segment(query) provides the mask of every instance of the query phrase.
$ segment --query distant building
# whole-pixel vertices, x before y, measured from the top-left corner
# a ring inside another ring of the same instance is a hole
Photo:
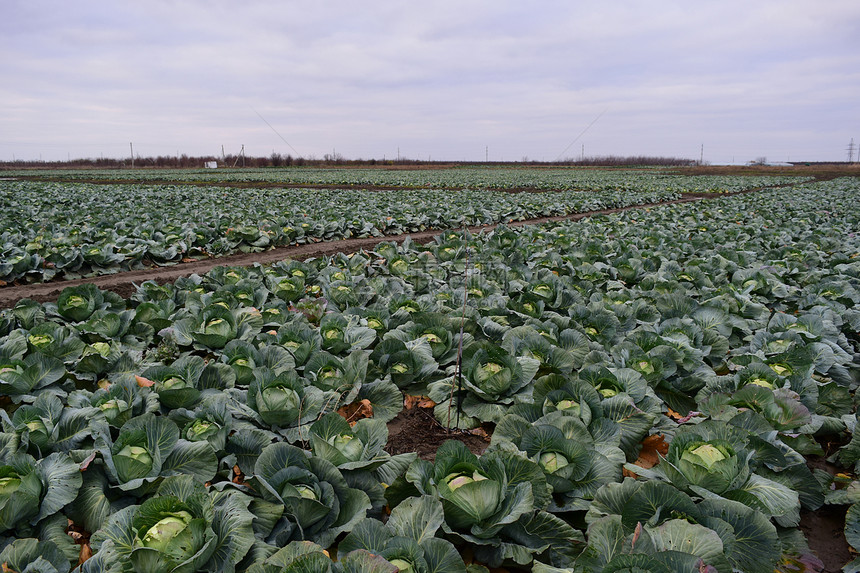
[[[208,161],[204,163],[204,168],[209,168],[214,169],[218,167],[217,161]]]

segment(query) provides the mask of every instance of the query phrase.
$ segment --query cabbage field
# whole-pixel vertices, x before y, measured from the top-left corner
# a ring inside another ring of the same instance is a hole
[[[142,169],[134,170],[93,170],[7,171],[5,175],[22,176],[36,180],[133,182],[140,183],[205,183],[356,186],[395,188],[466,189],[512,189],[614,191],[621,190],[699,192],[735,192],[753,188],[803,182],[812,178],[804,175],[692,175],[652,168],[599,170],[570,168],[466,167],[439,169],[397,169],[361,168],[339,169],[310,167],[298,169],[197,169],[175,170]]]
[[[37,282],[93,276],[239,252],[257,252],[275,247],[351,238],[379,237],[420,231],[506,223],[670,200],[692,192],[731,192],[803,181],[804,177],[708,176],[684,177],[656,172],[595,172],[587,170],[460,169],[409,171],[311,169],[195,171],[75,171],[21,172],[30,180],[0,179],[0,282]],[[250,188],[182,184],[182,180],[198,182],[255,182],[273,185],[318,184],[328,188]],[[337,188],[337,185],[389,186],[372,192],[358,188]],[[112,181],[109,185],[75,182],[84,177]],[[161,180],[170,177],[170,184],[140,184],[143,180]],[[529,189],[511,194],[508,189]]]
[[[0,181],[0,222],[2,249],[0,280],[34,282],[91,276],[238,252],[258,252],[274,247],[351,238],[381,237],[419,231],[494,224],[655,202],[681,197],[678,192],[665,190],[622,190],[506,193],[502,191],[452,190],[408,190],[370,191],[349,189],[259,189],[192,186],[148,186],[129,184],[100,185],[62,182]]]
[[[352,237],[378,237],[376,246],[354,252],[245,267],[222,267],[167,283],[140,281],[128,299],[90,283],[65,287],[53,303],[23,299],[0,314],[0,565],[15,572],[338,572],[485,573],[489,572],[822,572],[829,557],[813,546],[808,519],[823,512],[839,515],[845,571],[860,570],[850,551],[860,551],[860,438],[855,390],[860,382],[860,182],[855,176],[815,182],[805,178],[694,178],[656,173],[606,172],[604,185],[553,186],[547,174],[522,169],[512,187],[536,190],[509,194],[484,184],[416,184],[393,190],[253,188],[157,182],[152,183],[2,180],[2,280],[22,284],[83,277],[228,253]],[[407,415],[432,417],[449,438],[429,456],[391,451],[389,429]],[[529,219],[640,205],[617,213],[513,226]],[[424,228],[441,230],[429,243],[392,239]],[[684,203],[660,204],[688,193],[721,190],[721,195]],[[528,177],[562,191],[538,192]],[[465,177],[462,173],[421,173],[419,177]],[[501,182],[510,172],[480,173]]]

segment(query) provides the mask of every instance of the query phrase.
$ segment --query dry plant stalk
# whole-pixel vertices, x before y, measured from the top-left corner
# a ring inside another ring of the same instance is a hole
[[[468,295],[469,248],[466,236],[466,228],[464,227],[463,232],[463,236],[466,243],[466,258],[464,270],[464,295],[460,329],[459,334],[457,358],[456,362],[457,380],[457,393],[459,401],[462,388],[462,350],[466,307]],[[454,397],[454,385],[452,382],[447,413],[447,419],[446,428],[449,434],[451,431],[451,409]],[[459,427],[459,418],[461,405],[458,401],[457,414],[457,427]]]

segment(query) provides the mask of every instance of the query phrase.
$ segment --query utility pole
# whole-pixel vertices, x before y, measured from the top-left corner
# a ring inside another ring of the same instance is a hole
[[[699,166],[703,165],[703,149],[704,147],[702,143],[701,147],[700,158]]]
[[[852,137],[849,144],[849,145],[847,149],[848,153],[848,162],[851,163],[853,162],[855,147],[854,139]],[[860,150],[858,150],[858,160],[860,160]]]
[[[133,170],[134,166],[134,157],[133,146],[132,142],[130,142],[131,162],[131,167]]]
[[[240,156],[242,160],[242,166],[244,169],[245,165],[245,159],[244,144],[242,144],[239,156],[237,156],[233,166],[235,168],[238,163]]]
[[[485,163],[488,163],[488,146],[486,146],[485,149]]]

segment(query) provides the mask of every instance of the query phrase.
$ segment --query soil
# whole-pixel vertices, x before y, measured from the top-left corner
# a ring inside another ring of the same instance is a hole
[[[192,180],[184,181],[150,179],[144,180],[83,178],[85,179],[75,179],[74,183],[101,185],[125,185],[129,184],[190,186],[232,188],[269,189],[326,189],[331,190],[358,189],[372,192],[377,191],[434,190],[461,191],[463,187],[386,185],[367,185],[355,186],[347,184],[312,183],[297,183],[262,181],[196,181]],[[501,192],[513,194],[522,193],[554,193],[560,191],[553,189],[526,187],[505,187],[487,189],[493,192]],[[62,177],[52,177],[40,175],[34,176],[21,175],[13,178],[3,178],[7,180],[25,180],[63,183],[69,180]]]
[[[418,458],[434,462],[436,450],[447,440],[457,440],[463,442],[473,454],[479,455],[483,453],[489,444],[486,430],[479,435],[456,430],[449,430],[438,423],[433,415],[432,409],[414,408],[404,410],[388,424],[389,438],[386,450],[391,455],[413,452],[418,452]]]
[[[850,562],[853,558],[844,535],[845,516],[848,506],[842,505],[825,505],[815,511],[801,510],[800,528],[806,537],[810,548],[824,564],[823,573],[839,573],[844,565]]]
[[[824,180],[847,176],[860,176],[860,163],[811,163],[803,165],[799,164],[782,166],[762,165],[750,165],[746,166],[728,165],[723,166],[711,165],[678,169],[673,172],[680,175],[754,175],[777,176],[809,176],[819,180]]]
[[[842,567],[854,558],[844,534],[845,517],[848,505],[825,505],[815,511],[801,509],[800,528],[806,537],[810,548],[824,564],[823,573],[837,573],[842,571]],[[813,455],[805,456],[808,467],[812,470],[822,470],[833,476],[846,470],[826,460],[828,456],[835,453],[842,444],[819,439],[820,444],[825,451],[825,456]]]

